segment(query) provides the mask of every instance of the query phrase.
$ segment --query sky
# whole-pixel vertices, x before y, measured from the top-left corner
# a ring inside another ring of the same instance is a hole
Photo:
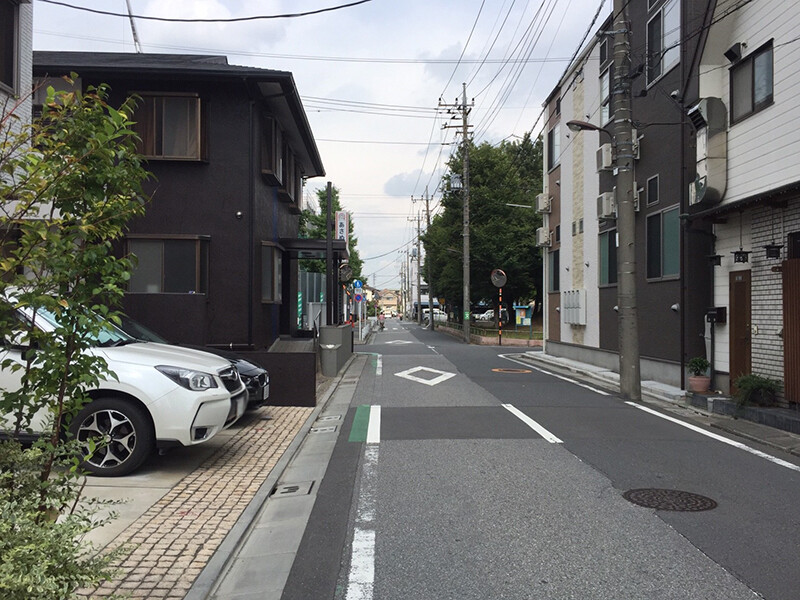
[[[440,211],[438,186],[449,156],[460,141],[460,130],[444,127],[451,118],[438,105],[461,103],[463,84],[472,107],[469,118],[474,143],[495,143],[541,132],[543,103],[557,83],[590,27],[592,34],[611,10],[611,0],[369,0],[357,4],[357,0],[128,0],[133,15],[178,19],[224,19],[292,14],[356,4],[306,16],[225,22],[195,23],[133,19],[141,51],[150,53],[223,54],[233,64],[292,72],[327,174],[306,182],[306,204],[316,206],[316,193],[330,182],[340,190],[340,202],[350,214],[367,284],[382,289],[400,289],[400,269],[416,239],[418,216],[424,231],[426,193],[432,215]],[[127,14],[127,0],[34,0],[34,50],[71,50],[109,52],[136,52],[130,19],[91,13],[77,7]],[[598,9],[600,19],[591,26]]]

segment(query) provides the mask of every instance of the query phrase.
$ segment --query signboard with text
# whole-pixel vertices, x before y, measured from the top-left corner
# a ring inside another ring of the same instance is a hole
[[[342,211],[338,211],[335,213],[336,229],[336,239],[341,240],[349,240],[349,213]]]

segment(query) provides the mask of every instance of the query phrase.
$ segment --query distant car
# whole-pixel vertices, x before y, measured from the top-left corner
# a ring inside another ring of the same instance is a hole
[[[447,322],[447,316],[445,312],[439,309],[434,308],[434,321],[438,323],[439,322]],[[428,323],[430,311],[429,309],[423,309],[423,321]]]
[[[72,435],[87,448],[83,467],[92,474],[102,476],[121,476],[132,472],[140,466],[156,447],[189,446],[205,442],[235,422],[244,412],[248,394],[235,368],[229,362],[215,355],[182,347],[142,342],[109,323],[105,328],[91,338],[92,346],[87,353],[104,359],[113,376],[103,377],[87,391],[90,400],[70,421],[68,427]],[[19,307],[14,310],[20,324],[20,341],[4,340],[0,349],[0,359],[23,365],[30,346],[24,345],[22,332],[32,325],[43,331],[54,331],[59,325],[58,316],[42,308]],[[23,369],[3,368],[0,372],[0,389],[14,391],[22,386]],[[45,408],[34,414],[29,432],[19,438],[32,439],[46,430],[49,411]],[[7,436],[13,428],[13,415],[0,415],[0,428]],[[87,451],[96,443],[94,451]]]
[[[228,360],[236,369],[248,392],[248,398],[247,409],[256,408],[265,404],[269,397],[269,389],[270,379],[268,371],[262,367],[250,362],[240,355],[229,351],[201,346],[181,345],[179,347],[185,347],[210,353]],[[138,340],[154,342],[164,344],[172,344],[168,340],[144,325],[129,317],[123,315],[119,327],[130,336]]]
[[[476,316],[476,320],[487,321],[495,321],[495,312],[492,308]],[[508,311],[504,308],[500,312],[503,323],[507,323],[509,320]]]

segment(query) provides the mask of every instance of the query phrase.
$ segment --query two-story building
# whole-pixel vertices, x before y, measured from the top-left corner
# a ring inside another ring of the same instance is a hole
[[[154,177],[148,184],[151,197],[145,216],[131,223],[122,252],[135,255],[138,261],[124,301],[124,311],[174,341],[244,350],[264,350],[282,335],[289,336],[298,331],[298,258],[324,258],[326,241],[298,239],[299,215],[303,207],[303,181],[324,175],[324,168],[293,78],[289,72],[230,65],[224,56],[69,52],[35,52],[33,72],[38,79],[62,88],[66,84],[58,78],[73,72],[79,76],[79,86],[109,84],[112,103],[134,94],[139,97],[135,118],[141,153]],[[333,240],[335,262],[346,256],[345,241]]]

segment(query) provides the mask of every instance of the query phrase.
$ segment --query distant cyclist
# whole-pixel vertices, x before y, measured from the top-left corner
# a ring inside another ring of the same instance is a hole
[[[378,316],[379,327],[380,331],[383,331],[385,326],[385,316],[383,312],[380,312]]]

